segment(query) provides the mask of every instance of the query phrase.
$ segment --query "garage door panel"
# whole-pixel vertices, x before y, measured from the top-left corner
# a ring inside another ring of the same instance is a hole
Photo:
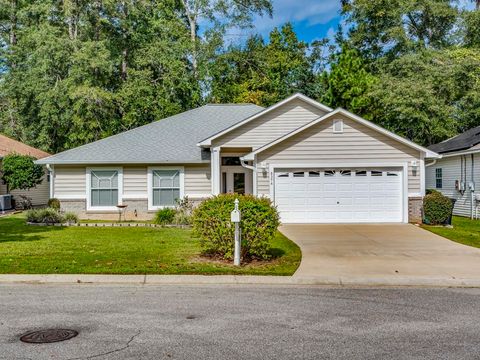
[[[281,177],[275,176],[275,203],[279,210],[283,222],[300,223],[305,222],[330,223],[353,222],[402,222],[402,180],[401,171],[384,171],[379,169],[364,171],[360,171],[353,169],[344,169],[335,171],[314,169],[295,169],[294,171],[282,170],[281,174],[289,174]]]

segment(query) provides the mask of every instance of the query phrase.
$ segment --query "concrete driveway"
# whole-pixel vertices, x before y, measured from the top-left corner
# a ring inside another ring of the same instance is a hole
[[[480,249],[473,248],[456,243],[410,224],[392,224],[358,225],[347,224],[333,225],[284,225],[280,228],[281,232],[299,245],[302,251],[302,259],[301,264],[294,276],[300,277],[340,278],[346,281],[358,279],[391,279],[393,283],[400,278],[439,280],[440,285],[442,280],[449,279],[480,279]]]

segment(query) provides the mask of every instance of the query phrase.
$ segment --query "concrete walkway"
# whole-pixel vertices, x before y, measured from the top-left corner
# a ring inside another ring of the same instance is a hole
[[[294,277],[302,278],[325,277],[333,279],[338,278],[341,283],[369,281],[373,279],[382,279],[386,283],[404,282],[419,283],[431,282],[444,283],[463,281],[480,282],[480,249],[458,244],[413,225],[405,224],[353,225],[342,224],[340,225],[286,225],[281,227],[280,231],[299,245],[302,251],[302,262]]]

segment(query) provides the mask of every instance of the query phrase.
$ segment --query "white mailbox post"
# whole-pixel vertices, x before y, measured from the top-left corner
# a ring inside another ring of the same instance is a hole
[[[231,222],[233,222],[235,226],[235,233],[234,237],[235,241],[234,248],[234,265],[236,266],[240,266],[241,246],[240,226],[241,215],[238,207],[239,203],[239,199],[235,199],[235,207],[233,211],[231,213]]]

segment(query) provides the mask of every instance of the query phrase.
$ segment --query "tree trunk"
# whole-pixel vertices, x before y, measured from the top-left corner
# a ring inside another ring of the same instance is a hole
[[[13,46],[17,44],[17,36],[16,32],[17,28],[17,9],[18,5],[17,0],[11,0],[11,8],[10,23],[11,21],[10,28],[10,37],[9,35],[10,45],[12,45]]]
[[[192,66],[195,78],[197,78],[198,73],[197,46],[197,16],[188,6],[186,0],[182,0],[182,4],[185,10],[186,15],[189,22],[191,42],[192,44]]]
[[[122,29],[123,45],[124,47],[122,51],[121,75],[121,77],[124,82],[127,78],[127,69],[128,47],[128,38],[126,25],[128,16],[128,10],[127,5],[125,1],[122,2],[123,8],[123,20]]]

